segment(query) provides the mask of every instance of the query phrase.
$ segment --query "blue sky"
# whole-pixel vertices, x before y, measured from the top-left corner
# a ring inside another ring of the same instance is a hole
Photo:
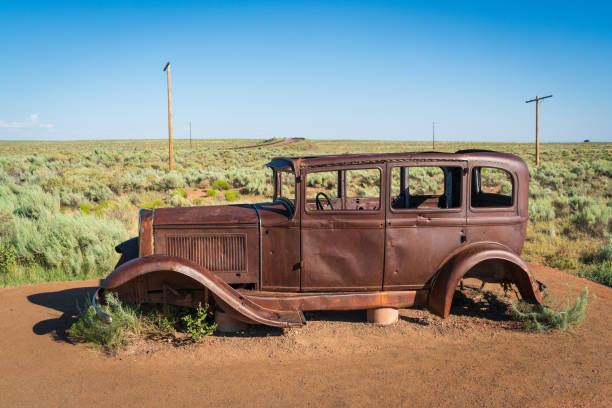
[[[461,5],[455,2],[276,2],[37,2],[0,0],[0,139],[94,139],[167,137],[165,61],[172,63],[174,137],[187,137],[187,121],[192,121],[194,138],[239,138],[299,137],[336,139],[426,140],[430,137],[433,120],[439,140],[501,141],[532,141],[534,137],[535,107],[524,100],[553,93],[554,97],[540,104],[542,141],[612,141],[612,6],[603,3],[573,2],[472,2]]]

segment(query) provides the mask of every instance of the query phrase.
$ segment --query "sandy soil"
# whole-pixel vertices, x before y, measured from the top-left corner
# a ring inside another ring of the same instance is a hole
[[[401,320],[395,325],[383,328],[365,324],[363,312],[325,312],[308,314],[309,322],[305,328],[285,331],[251,327],[245,334],[229,337],[214,336],[195,346],[184,346],[170,342],[142,342],[115,357],[109,357],[85,344],[73,344],[66,336],[66,330],[72,322],[76,303],[91,293],[95,281],[42,284],[0,289],[0,406],[115,406],[409,406],[463,406],[588,407],[612,406],[612,289],[544,267],[533,265],[537,278],[547,284],[556,299],[564,299],[569,284],[576,294],[586,283],[597,297],[584,324],[571,333],[525,333],[507,316],[505,304],[471,288],[456,294],[451,318],[442,320],[422,310],[401,310]],[[484,291],[496,289],[495,285],[487,285]]]

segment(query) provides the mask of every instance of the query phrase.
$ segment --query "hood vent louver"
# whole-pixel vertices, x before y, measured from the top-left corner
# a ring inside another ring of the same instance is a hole
[[[175,256],[190,260],[204,267],[213,272],[246,272],[247,267],[246,240],[246,234],[207,234],[205,235],[181,236],[169,236],[167,243],[168,255]]]

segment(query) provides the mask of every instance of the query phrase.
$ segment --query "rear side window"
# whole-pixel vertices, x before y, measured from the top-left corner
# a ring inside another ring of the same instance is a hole
[[[391,205],[393,209],[449,208],[457,208],[461,206],[461,183],[462,175],[460,167],[418,166],[407,166],[392,168]]]
[[[471,203],[472,207],[510,207],[513,205],[514,189],[513,179],[510,173],[502,169],[486,167],[475,167],[472,171],[472,196]]]

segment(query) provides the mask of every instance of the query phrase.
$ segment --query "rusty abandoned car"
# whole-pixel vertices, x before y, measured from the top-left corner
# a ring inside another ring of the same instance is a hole
[[[104,291],[116,291],[122,300],[137,303],[159,303],[193,307],[207,303],[239,322],[280,327],[305,325],[304,311],[325,310],[375,310],[425,306],[440,317],[448,317],[456,288],[463,278],[472,277],[485,281],[515,284],[522,298],[533,303],[543,303],[541,287],[520,255],[525,238],[528,215],[529,172],[523,160],[511,154],[467,150],[454,153],[419,152],[415,153],[361,154],[309,157],[278,157],[269,162],[274,189],[272,201],[268,203],[197,207],[142,209],[139,215],[139,236],[118,246],[121,257],[115,270],[103,281],[93,301],[103,296]],[[496,177],[502,180],[496,184],[490,181]]]

